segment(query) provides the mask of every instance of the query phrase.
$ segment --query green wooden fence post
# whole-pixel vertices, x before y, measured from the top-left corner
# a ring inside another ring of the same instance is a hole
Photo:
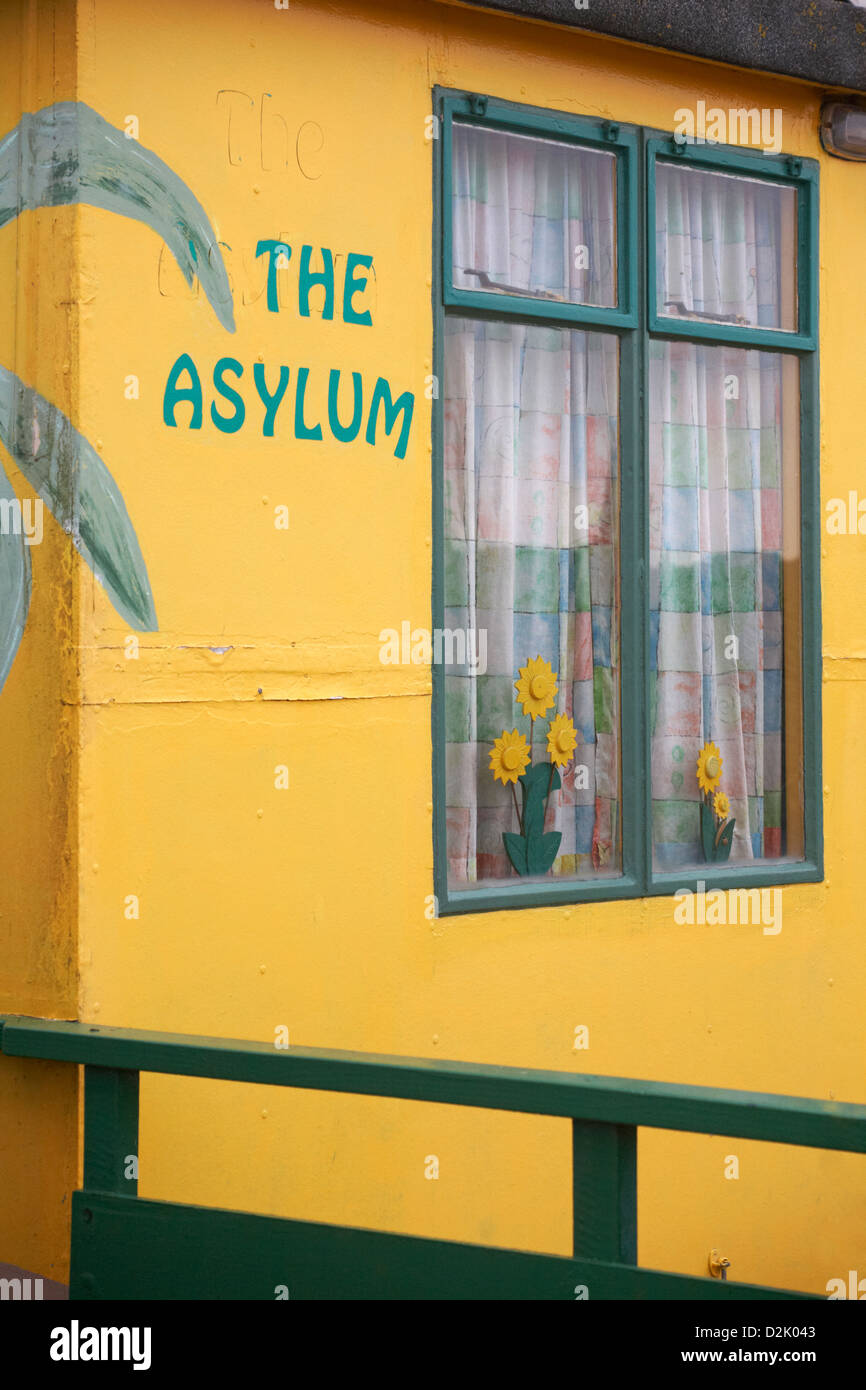
[[[84,1189],[130,1196],[137,1195],[138,1133],[139,1119],[139,1071],[85,1065],[84,1142]]]
[[[572,1123],[574,1256],[634,1265],[637,1261],[637,1230],[636,1127],[575,1119]]]

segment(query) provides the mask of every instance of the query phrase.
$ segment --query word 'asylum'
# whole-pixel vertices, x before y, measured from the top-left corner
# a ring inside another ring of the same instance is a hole
[[[380,376],[374,385],[366,413],[365,440],[375,446],[381,411],[385,435],[390,435],[401,416],[401,426],[394,453],[399,460],[405,457],[414,407],[414,394],[405,391],[394,401],[389,382]],[[173,364],[165,388],[163,408],[164,424],[173,427],[178,424],[174,414],[179,403],[188,402],[193,406],[188,428],[201,429],[204,416],[203,389],[198,371],[190,355],[183,353]],[[331,435],[341,443],[350,443],[359,435],[365,412],[365,392],[360,372],[352,372],[352,398],[351,417],[347,424],[341,419],[339,403],[342,371],[330,369],[327,396],[327,421]],[[223,357],[213,367],[213,384],[218,395],[233,408],[230,414],[221,414],[213,400],[210,405],[210,418],[215,427],[223,433],[235,433],[243,426],[246,416],[246,403],[242,394],[226,380],[227,374],[241,380],[245,367],[233,357]],[[253,365],[253,383],[263,408],[262,431],[263,436],[274,436],[276,416],[289,387],[291,373],[288,366],[280,365],[278,378],[272,389],[268,385],[264,366],[258,362]],[[294,438],[304,440],[323,440],[322,422],[309,420],[306,402],[309,368],[301,367],[295,372],[293,426]],[[180,384],[184,372],[189,377],[189,384]]]
[[[389,380],[379,375],[370,391],[366,389],[360,373],[351,371],[351,391],[342,385],[343,371],[330,369],[327,390],[327,425],[332,437],[344,444],[356,440],[366,419],[364,438],[369,445],[376,445],[381,414],[384,433],[390,436],[400,422],[394,453],[399,460],[405,458],[414,409],[414,394],[405,390],[395,400]],[[189,353],[182,353],[171,366],[163,395],[163,421],[170,427],[177,427],[177,405],[188,402],[192,408],[187,428],[201,429],[204,419],[204,394],[199,370]],[[244,376],[245,366],[232,356],[219,358],[211,371],[215,394],[230,411],[218,410],[216,398],[210,404],[210,420],[219,431],[229,434],[239,431],[247,418],[247,402],[237,385]],[[310,295],[315,288],[324,293],[320,319],[333,322],[337,304],[333,254],[329,248],[321,248],[322,270],[311,269],[312,247],[306,244],[301,251],[298,272],[298,316],[311,318]],[[372,327],[371,310],[358,307],[354,301],[365,292],[373,257],[352,252],[347,258],[340,301],[342,322],[361,327]],[[252,369],[253,386],[262,408],[262,435],[274,437],[277,414],[293,380],[289,366],[280,364],[277,377],[269,382],[263,362],[257,360]],[[316,415],[307,401],[309,367],[294,370],[292,428],[296,440],[323,440],[324,402]],[[277,272],[288,269],[293,249],[283,240],[260,240],[255,255],[268,257],[267,309],[275,314],[280,311]]]

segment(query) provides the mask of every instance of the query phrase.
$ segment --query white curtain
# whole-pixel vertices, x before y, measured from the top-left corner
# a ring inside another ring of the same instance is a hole
[[[562,143],[456,124],[453,135],[452,176],[454,286],[474,290],[496,287],[565,301],[610,306],[615,303],[616,266],[615,247],[615,156]]]

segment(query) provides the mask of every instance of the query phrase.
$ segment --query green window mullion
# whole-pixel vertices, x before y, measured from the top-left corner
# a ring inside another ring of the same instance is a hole
[[[814,864],[818,881],[823,880],[823,816],[821,731],[822,727],[821,544],[823,514],[821,507],[819,462],[820,454],[819,418],[819,363],[817,354],[809,354],[800,361],[800,403],[801,566],[803,746],[804,848],[806,862]],[[813,244],[815,261],[817,257],[817,239]],[[813,311],[818,302],[816,284]]]
[[[442,156],[445,146],[444,131],[440,130],[439,148],[434,147],[433,170],[434,233],[432,265],[433,362],[434,378],[441,388],[433,393],[431,422],[432,466],[432,569],[431,624],[433,629],[444,627],[444,421],[444,313],[443,306],[444,256],[448,254],[450,271],[451,226],[444,224],[443,169],[449,166]],[[431,732],[432,738],[433,873],[437,915],[448,902],[447,819],[445,765],[446,731],[445,678],[444,664],[432,662]],[[441,129],[450,118],[443,114],[441,101],[435,100],[433,116]]]
[[[622,846],[623,871],[634,876],[639,893],[644,893],[649,876],[648,839],[649,785],[646,778],[649,750],[645,713],[648,707],[644,681],[648,671],[649,612],[648,606],[647,561],[648,540],[646,475],[641,414],[643,354],[639,331],[622,336],[620,346],[620,628],[621,632],[620,693],[621,735],[620,739]]]
[[[634,689],[640,693],[641,707],[638,713],[638,747],[641,788],[635,803],[641,818],[641,879],[643,895],[647,894],[652,881],[653,823],[651,764],[651,745],[653,698],[650,643],[651,632],[649,444],[646,422],[649,381],[647,325],[647,283],[652,270],[652,261],[642,254],[642,248],[648,244],[648,168],[645,157],[648,135],[641,131],[640,199],[634,228],[637,239],[639,326],[635,342],[637,398],[633,405],[635,450],[637,474],[636,501],[637,533],[632,539],[639,590],[635,603],[640,625],[638,648],[640,668]]]

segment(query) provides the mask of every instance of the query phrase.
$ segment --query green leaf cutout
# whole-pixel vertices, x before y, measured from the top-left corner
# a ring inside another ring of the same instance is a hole
[[[543,795],[537,784],[528,784],[524,789],[523,804],[523,828],[526,838],[541,834],[543,830],[545,804]]]
[[[551,792],[559,789],[561,785],[559,774],[554,764],[551,780],[551,764],[547,762],[539,762],[528,767],[521,780],[522,784],[528,787],[537,788],[546,799],[549,787]]]
[[[549,786],[551,792],[558,789],[561,784],[555,767],[551,781],[551,765],[547,763],[539,763],[530,766],[521,779],[521,785],[523,796],[523,830],[527,838],[542,834]]]
[[[527,862],[526,841],[521,835],[510,832],[503,832],[503,840],[507,854],[511,863],[518,874],[524,877],[527,873]]]
[[[543,835],[530,838],[527,844],[527,865],[529,874],[534,875],[547,873],[552,866],[558,853],[561,840],[561,832],[549,832]]]
[[[734,819],[729,820],[719,829],[718,821],[711,808],[702,801],[700,808],[701,839],[704,856],[707,862],[725,862],[730,856],[735,823]]]
[[[716,862],[723,862],[728,859],[731,851],[734,830],[736,822],[732,818],[724,826],[716,841],[715,850],[715,856]]]

